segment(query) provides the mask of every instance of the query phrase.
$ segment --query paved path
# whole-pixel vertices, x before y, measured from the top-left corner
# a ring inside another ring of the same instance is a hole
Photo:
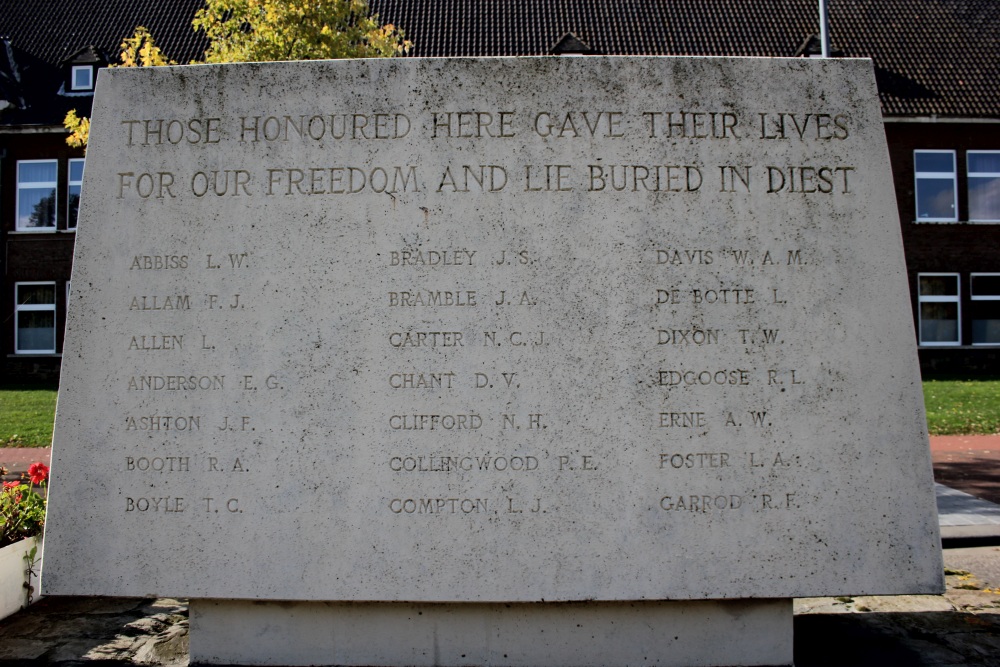
[[[935,436],[931,438],[931,449],[936,481],[980,498],[1000,504],[1000,435],[989,435],[985,436]]]
[[[939,524],[943,543],[945,547],[980,545],[1000,545],[1000,505],[991,502],[938,483],[935,486],[937,500]]]

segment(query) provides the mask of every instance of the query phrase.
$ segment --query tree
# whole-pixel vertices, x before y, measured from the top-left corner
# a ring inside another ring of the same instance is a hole
[[[370,11],[367,0],[206,0],[206,7],[198,11],[192,23],[193,29],[204,31],[210,44],[204,55],[205,63],[248,62],[397,56],[406,53],[412,46],[400,30],[389,24],[383,26]],[[147,29],[139,26],[131,38],[127,38],[121,43],[120,67],[175,65],[164,56]],[[73,147],[86,147],[90,125],[89,119],[80,117],[72,109],[64,119],[64,126],[71,132],[66,142]]]
[[[412,44],[405,40],[402,32],[390,24],[381,26],[376,15],[372,15],[366,0],[207,0],[206,7],[198,11],[193,22],[194,29],[204,31],[210,42],[204,61],[208,63],[273,61],[368,57],[387,57],[404,54]]]
[[[90,123],[89,118],[83,117],[79,117],[75,109],[71,109],[64,118],[64,126],[70,133],[65,142],[70,146],[76,148],[86,148],[89,139]]]
[[[155,44],[153,37],[145,27],[139,25],[131,38],[125,38],[120,47],[120,67],[143,67],[173,65],[175,62],[166,58]]]

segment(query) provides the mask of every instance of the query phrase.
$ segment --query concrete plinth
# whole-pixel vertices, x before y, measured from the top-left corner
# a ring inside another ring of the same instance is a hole
[[[666,601],[614,603],[450,604],[382,603],[265,602],[194,599],[190,601],[190,665],[232,664],[251,665],[487,666],[491,667],[657,665],[667,667],[694,667],[716,665],[791,665],[793,653],[792,600]]]

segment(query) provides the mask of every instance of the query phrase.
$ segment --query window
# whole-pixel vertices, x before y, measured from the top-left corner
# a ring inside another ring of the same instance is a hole
[[[68,212],[67,225],[68,229],[75,229],[77,225],[77,221],[80,196],[84,166],[84,159],[77,158],[69,160],[68,197],[67,207]]]
[[[959,274],[926,273],[918,275],[919,335],[921,345],[931,346],[960,345],[959,329],[960,313],[959,290]]]
[[[1000,151],[967,151],[969,209],[969,220],[979,222],[1000,222]]]
[[[89,90],[93,89],[93,77],[94,67],[89,66],[73,66],[71,73],[71,90]]]
[[[931,222],[953,222],[958,220],[957,201],[957,182],[955,150],[919,150],[914,152],[915,174],[915,188],[917,220]]]
[[[1000,274],[972,273],[970,277],[970,296],[972,312],[972,345],[1000,345]]]
[[[26,160],[17,162],[17,209],[16,227],[17,231],[35,231],[56,230],[56,193],[58,169],[56,160]]]
[[[54,282],[24,282],[15,284],[15,352],[19,354],[34,354],[55,353],[56,286]]]

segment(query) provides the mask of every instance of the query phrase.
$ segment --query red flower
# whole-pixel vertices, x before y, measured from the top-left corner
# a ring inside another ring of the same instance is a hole
[[[3,482],[3,487],[6,489],[12,489],[17,487],[20,485],[20,481],[13,481],[9,482]]]
[[[28,470],[28,474],[33,485],[34,484],[40,484],[48,479],[49,467],[39,461],[30,465]]]

